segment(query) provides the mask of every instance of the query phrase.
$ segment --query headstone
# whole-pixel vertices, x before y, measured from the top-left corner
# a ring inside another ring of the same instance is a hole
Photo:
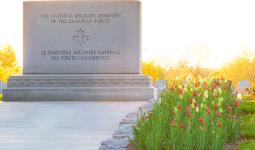
[[[0,79],[0,92],[2,95],[2,81]]]
[[[155,86],[157,89],[157,96],[159,97],[163,91],[167,86],[167,84],[166,80],[157,80],[155,84]]]
[[[239,82],[239,92],[245,95],[249,94],[250,93],[246,90],[251,88],[250,85],[250,84],[248,80],[242,80],[240,81]]]
[[[161,89],[165,89],[167,85],[166,80],[157,80],[155,86],[157,87],[155,88]]]
[[[2,81],[2,90],[7,88],[7,83],[3,83]]]
[[[132,0],[124,1],[115,1],[37,1],[23,2],[23,12],[24,18],[23,25],[24,31],[23,36],[23,76],[12,76],[8,81],[8,89],[4,91],[4,100],[14,101],[19,100],[147,100],[153,97],[153,88],[149,77],[141,75],[140,24],[140,2]]]
[[[2,82],[0,79],[0,93],[2,94],[4,89],[8,88],[7,87],[7,84]]]

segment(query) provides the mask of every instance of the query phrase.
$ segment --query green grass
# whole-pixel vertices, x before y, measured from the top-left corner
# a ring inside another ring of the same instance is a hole
[[[242,102],[239,108],[240,112],[246,114],[254,114],[255,112],[255,102],[253,101],[244,101],[246,102]]]
[[[1,102],[3,97],[2,94],[0,94],[0,100]]]
[[[249,141],[245,141],[240,144],[240,146],[239,150],[255,150],[255,140],[247,140]]]
[[[239,109],[240,107],[240,113],[242,114],[241,119],[241,129],[242,139],[246,141],[241,142],[240,146],[240,150],[255,150],[255,101],[245,101],[241,103]]]
[[[247,139],[255,139],[255,114],[247,114],[249,115],[241,116],[241,132],[243,137]]]

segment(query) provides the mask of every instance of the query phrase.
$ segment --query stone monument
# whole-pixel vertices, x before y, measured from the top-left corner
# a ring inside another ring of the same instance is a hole
[[[35,101],[68,100],[146,100],[153,98],[153,89],[150,77],[141,75],[141,44],[140,26],[141,22],[140,17],[140,2],[132,0],[122,1],[31,1],[23,2],[23,75],[10,77],[8,81],[7,89],[3,91],[4,101]]]

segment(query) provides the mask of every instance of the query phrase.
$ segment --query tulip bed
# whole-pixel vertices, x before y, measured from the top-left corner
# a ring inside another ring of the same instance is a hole
[[[230,81],[222,79],[212,80],[214,79],[199,79],[193,80],[189,78],[183,81],[173,81],[170,85],[161,95],[152,112],[145,114],[141,117],[139,119],[134,127],[135,139],[130,141],[136,150],[218,150],[226,148],[226,146],[237,142],[240,136],[240,122],[238,108],[239,101],[237,98]]]

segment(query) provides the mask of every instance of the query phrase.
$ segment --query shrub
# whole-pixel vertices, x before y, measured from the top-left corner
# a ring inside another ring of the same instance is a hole
[[[243,95],[242,97],[242,100],[248,101],[253,100],[255,100],[255,94],[251,94],[247,95]]]

